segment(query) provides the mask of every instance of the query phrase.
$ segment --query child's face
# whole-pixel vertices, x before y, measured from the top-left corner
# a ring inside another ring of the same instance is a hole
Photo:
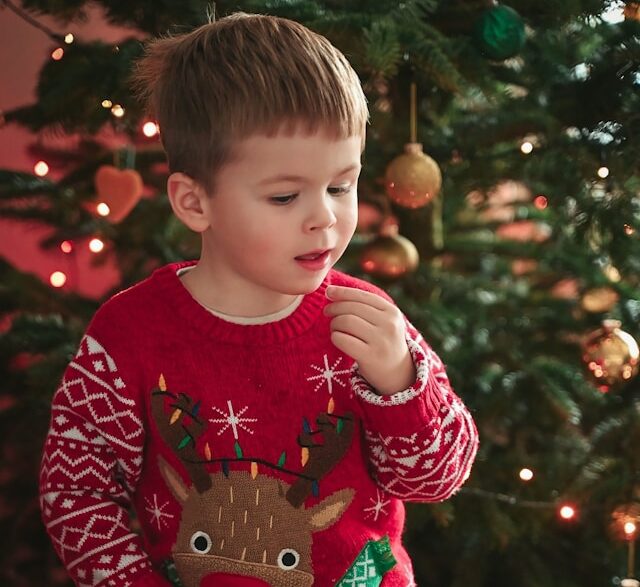
[[[279,134],[273,137],[255,135],[239,143],[233,160],[222,167],[215,180],[215,191],[207,202],[206,212],[211,227],[204,233],[203,258],[227,294],[273,298],[279,294],[292,295],[311,292],[318,287],[332,266],[343,254],[355,230],[357,219],[357,183],[360,171],[361,137],[355,136],[345,139],[332,139],[322,132],[311,134],[297,132],[290,136]],[[317,259],[305,260],[299,257],[322,251],[326,252]]]

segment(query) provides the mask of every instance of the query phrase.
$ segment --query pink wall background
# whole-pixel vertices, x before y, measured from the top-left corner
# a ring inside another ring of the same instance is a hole
[[[99,266],[91,266],[96,256],[88,250],[88,241],[75,243],[74,254],[65,254],[57,248],[47,251],[40,248],[39,243],[48,233],[46,227],[4,220],[0,220],[0,255],[20,269],[37,275],[47,283],[52,272],[60,270],[67,274],[67,281],[63,289],[97,298],[119,282],[118,268],[111,261]],[[0,110],[8,111],[16,107],[33,103],[40,68],[47,61],[56,45],[45,33],[28,24],[11,11],[0,4],[0,36],[2,43],[0,54]],[[50,136],[39,137],[13,123],[0,127],[0,168],[31,172],[36,161],[28,152],[27,147],[38,138],[48,143],[63,144],[78,137],[63,139]],[[31,14],[40,22],[52,30],[63,35],[71,31],[77,39],[85,41],[97,39],[114,43],[127,37],[139,36],[136,31],[110,26],[105,20],[99,8],[91,8],[86,21],[66,25],[46,16]],[[123,140],[110,134],[107,139],[116,146]],[[59,174],[52,168],[48,177],[56,179]]]

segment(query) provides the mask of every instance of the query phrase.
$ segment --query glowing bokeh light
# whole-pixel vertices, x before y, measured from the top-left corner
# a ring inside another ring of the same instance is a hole
[[[150,138],[157,135],[159,132],[159,127],[155,122],[149,121],[143,124],[142,131],[144,135]]]
[[[49,166],[46,162],[41,160],[37,162],[34,166],[34,173],[39,176],[42,177],[48,174],[49,170]]]
[[[96,206],[96,212],[101,216],[105,217],[109,215],[110,213],[110,209],[109,207],[106,203],[102,202]]]
[[[520,479],[524,481],[530,481],[533,477],[533,473],[532,469],[524,468],[520,470],[519,475]]]
[[[528,141],[524,141],[521,145],[520,148],[521,152],[525,154],[528,154],[532,152],[534,147],[532,143]]]
[[[89,243],[89,248],[93,253],[97,253],[101,252],[104,248],[104,244],[103,241],[97,238],[93,238]]]
[[[54,271],[50,276],[49,280],[52,286],[58,288],[63,287],[66,282],[67,278],[65,274],[61,271]]]

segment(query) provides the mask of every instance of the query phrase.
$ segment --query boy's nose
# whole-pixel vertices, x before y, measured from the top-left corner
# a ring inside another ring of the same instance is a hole
[[[305,222],[305,231],[310,231],[329,228],[333,226],[337,221],[337,217],[334,211],[330,200],[326,199],[331,196],[327,196],[321,203],[316,203],[310,211]]]

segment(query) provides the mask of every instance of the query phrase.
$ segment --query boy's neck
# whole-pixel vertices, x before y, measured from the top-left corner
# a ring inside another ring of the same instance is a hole
[[[246,289],[240,290],[240,284],[226,288],[223,280],[216,272],[199,261],[192,269],[181,274],[180,279],[193,298],[202,305],[218,313],[230,316],[251,318],[265,316],[279,312],[293,304],[300,296],[268,291],[255,287],[251,290]]]

